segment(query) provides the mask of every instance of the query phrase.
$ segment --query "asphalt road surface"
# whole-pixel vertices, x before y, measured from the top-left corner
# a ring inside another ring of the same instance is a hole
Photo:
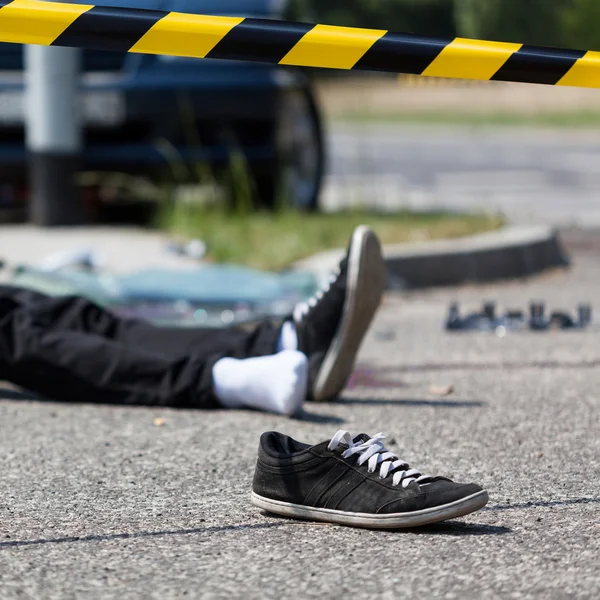
[[[323,204],[329,208],[360,204],[391,209],[405,207],[426,209],[443,208],[501,211],[515,222],[561,225],[600,226],[600,132],[491,127],[435,127],[367,124],[349,125],[334,122],[329,125],[329,174]]]
[[[502,338],[483,333],[449,334],[441,328],[450,301],[458,299],[463,310],[479,307],[484,298],[496,298],[505,308],[525,308],[531,298],[547,299],[552,307],[573,310],[582,299],[596,303],[600,295],[598,240],[579,245],[572,273],[554,273],[524,283],[388,295],[361,353],[359,367],[341,401],[308,407],[302,420],[291,420],[249,411],[186,411],[86,405],[36,401],[7,387],[0,392],[0,598],[9,599],[333,598],[486,598],[597,599],[600,595],[600,395],[600,328],[597,321],[587,332],[515,333]],[[266,430],[281,430],[311,444],[331,437],[340,428],[371,433],[386,432],[393,450],[425,472],[481,483],[490,491],[490,503],[484,510],[465,518],[413,531],[369,531],[267,517],[251,506],[249,496],[259,435]],[[441,397],[431,392],[431,386],[453,386],[453,394]]]

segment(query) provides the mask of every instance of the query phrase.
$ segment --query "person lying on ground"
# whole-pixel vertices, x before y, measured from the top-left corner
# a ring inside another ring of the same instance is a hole
[[[353,232],[347,252],[330,284],[307,302],[297,305],[291,316],[280,325],[266,319],[249,331],[240,327],[218,329],[163,327],[138,319],[124,319],[81,296],[52,297],[18,287],[0,285],[0,378],[49,399],[67,402],[85,402],[132,405],[153,405],[183,408],[250,408],[286,415],[297,414],[305,400],[326,401],[339,395],[352,372],[357,354],[380,303],[385,285],[385,269],[379,240],[370,228],[361,225]]]

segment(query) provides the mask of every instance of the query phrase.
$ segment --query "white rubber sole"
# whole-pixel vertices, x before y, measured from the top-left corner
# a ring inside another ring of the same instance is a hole
[[[342,525],[365,528],[382,529],[393,529],[417,527],[463,516],[481,509],[489,502],[488,492],[484,490],[453,503],[413,512],[376,515],[372,514],[356,513],[320,508],[311,507],[269,499],[252,492],[251,499],[252,504],[268,512],[298,519],[328,522]]]
[[[380,304],[386,281],[386,270],[379,240],[368,226],[358,226],[354,232],[350,246],[350,254],[348,258],[347,290],[341,322],[325,356],[314,383],[312,393],[312,400],[318,402],[326,401],[338,396],[345,386],[354,368],[355,360],[363,339],[368,330]]]

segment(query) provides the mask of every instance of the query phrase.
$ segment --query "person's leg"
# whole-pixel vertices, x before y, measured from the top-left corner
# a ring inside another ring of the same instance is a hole
[[[228,408],[240,408],[244,406],[289,415],[297,413],[306,399],[308,379],[308,359],[304,354],[297,351],[283,351],[273,355],[244,359],[222,358],[213,367],[214,392],[222,405]]]
[[[119,327],[117,338],[128,346],[143,348],[175,357],[188,355],[205,356],[213,363],[212,374],[213,391],[220,404],[227,408],[250,407],[256,409],[288,415],[297,413],[307,396],[308,371],[308,358],[297,350],[297,340],[293,324],[288,320],[282,326],[266,320],[248,328],[236,327],[211,329],[195,328],[160,327],[138,320],[128,320]],[[221,356],[220,360],[214,361],[215,356]]]
[[[212,368],[218,357],[211,361],[194,355],[171,358],[85,332],[71,331],[46,324],[38,307],[22,306],[0,314],[0,378],[35,392],[45,397],[62,401],[180,406],[187,407],[217,406],[217,402],[212,391]]]
[[[80,297],[52,298],[0,287],[0,376],[46,395],[63,394],[66,379],[73,382],[73,399],[81,401],[81,390],[86,389],[90,400],[197,406],[217,405],[215,390],[220,392],[224,406],[245,405],[249,397],[279,405],[283,391],[296,386],[285,402],[288,408],[296,403],[299,389],[304,389],[309,378],[308,398],[315,400],[328,400],[341,392],[352,370],[359,348],[379,305],[385,284],[385,268],[378,239],[368,227],[362,226],[354,231],[347,253],[331,286],[304,305],[299,305],[281,329],[266,322],[248,332],[237,328],[221,330],[191,330],[157,327],[145,322],[122,319]],[[293,360],[280,350],[304,354],[309,364],[308,375],[299,355]],[[30,385],[34,376],[37,388]]]
[[[218,328],[160,326],[141,320],[122,320],[115,339],[129,345],[138,345],[150,350],[169,355],[185,354],[190,352],[211,356],[215,354],[222,354],[233,358],[242,359],[272,355],[278,351],[281,325],[269,320],[247,327],[234,326]]]
[[[290,415],[299,408],[306,394],[307,362],[303,354],[288,352],[275,355],[280,330],[268,321],[249,331],[239,329],[219,330],[194,330],[156,327],[148,323],[122,319],[81,297],[50,297],[39,294],[32,297],[19,288],[0,287],[0,377],[48,397],[60,400],[200,407],[222,405],[228,407],[246,406]]]
[[[192,352],[199,356],[210,356],[221,354],[239,359],[270,355],[276,353],[281,326],[266,320],[251,328],[234,327],[216,328],[159,326],[141,319],[124,318],[109,310],[81,296],[68,296],[52,297],[16,287],[0,286],[0,315],[8,310],[26,306],[35,313],[37,322],[42,326],[58,330],[94,334],[109,340],[120,342],[128,346],[140,347],[147,351],[171,357],[182,356]],[[3,300],[7,308],[2,310]]]
[[[24,306],[31,305],[49,297],[33,290],[14,286],[0,285],[0,316],[18,308]]]

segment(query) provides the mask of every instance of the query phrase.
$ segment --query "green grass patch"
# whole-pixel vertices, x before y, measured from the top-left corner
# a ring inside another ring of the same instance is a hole
[[[333,120],[338,122],[361,123],[383,123],[444,125],[491,126],[523,126],[538,127],[579,128],[600,127],[600,110],[586,110],[567,112],[555,112],[528,114],[527,113],[497,112],[468,113],[464,112],[438,111],[428,111],[384,113],[357,112],[334,116]]]
[[[494,230],[503,225],[501,217],[482,214],[461,214],[442,212],[401,212],[389,215],[363,211],[328,214],[303,214],[288,209],[274,214],[264,213],[237,214],[195,205],[180,204],[162,213],[158,226],[183,240],[194,238],[202,239],[208,246],[208,259],[222,263],[234,263],[267,270],[282,270],[296,261],[321,251],[346,247],[353,229],[360,224],[366,224],[372,227],[384,244],[452,238]]]

